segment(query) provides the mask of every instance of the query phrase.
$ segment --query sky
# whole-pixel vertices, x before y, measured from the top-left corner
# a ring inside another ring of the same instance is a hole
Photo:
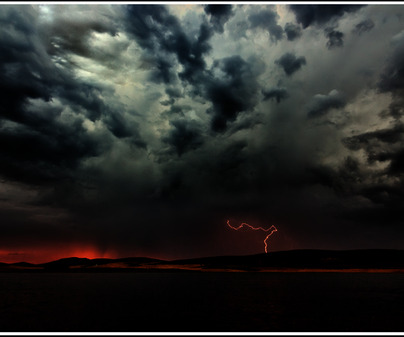
[[[266,3],[252,4],[222,3],[188,3],[112,4],[0,4],[0,262],[44,262],[68,256],[113,258],[135,256],[173,259],[223,255],[263,254],[265,233],[244,227],[237,232],[226,225],[227,219],[234,227],[244,223],[264,228],[274,225],[278,230],[268,240],[268,252],[296,249],[331,249],[404,248],[404,4],[330,4]]]

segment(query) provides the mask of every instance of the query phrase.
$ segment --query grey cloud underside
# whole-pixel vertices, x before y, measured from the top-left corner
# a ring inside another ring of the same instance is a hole
[[[216,30],[215,23],[210,27],[204,20],[200,26],[198,35],[192,38],[183,30],[178,20],[163,7],[147,6],[134,6],[129,8],[130,21],[128,30],[133,34],[140,45],[144,45],[145,52],[163,50],[163,54],[157,57],[166,59],[166,53],[175,55],[178,63],[182,65],[184,70],[171,78],[182,81],[184,85],[190,85],[190,96],[199,96],[210,101],[213,106],[206,111],[212,114],[211,130],[215,132],[224,132],[230,123],[234,121],[240,113],[253,108],[258,87],[255,79],[257,75],[252,73],[251,66],[238,55],[215,61],[209,70],[203,56],[210,52],[211,48],[209,41]],[[232,7],[224,7],[219,10],[211,7],[205,7],[205,11],[213,17],[228,17]],[[169,76],[165,76],[167,70],[156,67],[161,74],[160,76],[166,84],[171,81]],[[147,26],[146,22],[148,18],[153,18],[153,22],[159,22],[161,26],[155,25]],[[166,92],[170,97],[170,101],[165,103],[175,103],[175,98],[171,92]],[[215,74],[216,69],[219,69],[226,75],[222,78]],[[145,44],[144,38],[155,40],[155,44]],[[170,69],[175,68],[176,63],[169,65]],[[144,30],[148,30],[147,34]]]
[[[362,215],[367,221],[376,223],[385,217],[384,221],[399,222],[401,218],[400,214],[400,210],[403,206],[403,187],[404,153],[403,148],[404,140],[403,133],[404,129],[401,123],[391,128],[371,132],[367,132],[359,135],[343,139],[344,146],[353,151],[364,150],[367,156],[367,163],[371,166],[377,163],[387,163],[387,167],[374,174],[374,183],[370,184],[358,184],[356,193],[359,193],[370,200],[376,205],[381,206],[378,212],[374,210],[368,209],[370,213]],[[393,178],[394,176],[395,183],[389,182],[382,178],[386,176]],[[364,179],[366,174],[359,172],[357,179]]]
[[[302,34],[302,32],[301,27],[290,22],[289,22],[285,24],[284,30],[285,32],[288,40],[291,41],[293,41],[299,38]]]
[[[203,139],[201,133],[200,128],[197,123],[192,121],[179,120],[175,120],[171,122],[173,127],[167,137],[163,138],[163,141],[171,145],[175,148],[178,155],[181,156],[184,152],[189,151],[195,149],[199,147],[203,144]]]
[[[332,4],[324,6],[322,5],[304,5],[296,4],[294,5],[289,5],[290,8],[294,13],[296,17],[296,21],[301,24],[304,29],[312,25],[317,25],[321,26],[326,24],[333,20],[337,20],[347,13],[351,13],[357,11],[365,5],[356,5],[340,4],[336,5]]]
[[[344,34],[342,32],[330,29],[331,30],[327,30],[326,28],[325,32],[326,36],[328,39],[327,43],[327,47],[330,49],[337,47],[342,47],[343,45],[343,38]]]
[[[56,72],[49,60],[43,59],[44,51],[41,47],[36,45],[34,40],[36,32],[31,24],[31,20],[35,20],[35,13],[28,12],[26,16],[11,8],[4,11],[1,20],[4,24],[1,45],[1,76],[0,93],[3,103],[0,108],[0,113],[2,118],[1,133],[3,150],[1,154],[3,164],[2,173],[14,179],[33,182],[57,178],[61,172],[63,177],[70,167],[74,167],[81,156],[86,156],[96,152],[97,145],[83,134],[79,119],[69,125],[65,125],[59,122],[57,118],[61,112],[58,108],[48,108],[45,112],[30,111],[28,99],[38,99],[48,102],[52,99],[53,91],[67,89],[61,93],[69,96],[69,90],[74,84],[65,74]],[[11,28],[8,24],[11,17],[19,24],[13,26],[16,30],[13,37]],[[75,89],[74,98],[80,99]]]
[[[233,14],[232,7],[232,5],[221,5],[209,4],[211,5],[206,5],[204,9],[206,14],[210,15],[210,22],[213,26],[214,30],[219,33],[223,33],[224,31],[223,25],[230,19]]]
[[[309,104],[308,109],[307,116],[310,118],[314,118],[322,116],[329,112],[331,108],[336,108],[336,109],[344,107],[346,104],[346,100],[343,95],[336,90],[332,90],[328,95],[323,95],[319,94],[314,96]]]
[[[208,43],[209,38],[213,35],[213,30],[206,22],[202,23],[197,36],[190,38],[182,28],[177,18],[169,13],[165,6],[145,5],[139,6],[128,6],[128,17],[126,23],[126,28],[133,36],[138,44],[143,48],[145,52],[156,64],[156,69],[153,75],[155,80],[170,83],[176,80],[177,76],[174,72],[174,65],[167,56],[167,54],[175,55],[177,60],[185,69],[177,75],[181,80],[192,83],[198,81],[200,73],[204,70],[206,66],[203,55],[210,51],[211,46]]]
[[[256,102],[256,98],[258,86],[255,75],[252,70],[250,64],[237,55],[220,61],[213,65],[222,70],[226,76],[220,80],[213,78],[208,81],[205,86],[206,96],[213,104],[213,115],[211,127],[213,131],[220,132],[225,131],[229,122],[234,121],[239,113],[253,108]]]
[[[343,33],[334,29],[338,24],[339,20],[345,15],[350,13],[354,13],[360,10],[364,5],[351,5],[347,4],[341,5],[332,5],[325,5],[327,6],[315,5],[289,5],[290,9],[295,13],[296,21],[302,25],[303,29],[305,29],[311,26],[323,27],[325,35],[328,39],[326,46],[330,49],[343,46]],[[355,32],[358,33],[361,31],[367,31],[372,28],[370,19],[358,24],[355,28]]]
[[[282,88],[276,87],[278,88],[272,88],[268,90],[263,90],[262,92],[264,96],[263,100],[275,99],[277,103],[279,103],[283,100],[289,97],[289,95],[286,88]]]
[[[375,25],[372,19],[366,19],[355,25],[354,29],[351,31],[354,33],[360,35],[373,29]]]
[[[250,28],[255,29],[259,28],[264,29],[268,31],[272,40],[275,41],[283,39],[283,30],[281,26],[277,22],[279,17],[278,14],[270,10],[266,11],[262,11],[258,13],[251,14],[248,18],[250,24]]]
[[[404,205],[403,200],[404,144],[404,127],[400,119],[404,111],[404,101],[402,97],[404,91],[403,52],[401,41],[403,41],[403,34],[401,33],[392,38],[393,52],[381,74],[378,89],[383,92],[392,94],[392,101],[387,110],[379,113],[380,118],[384,119],[389,117],[393,119],[389,127],[362,133],[342,139],[343,144],[350,150],[354,152],[363,150],[366,155],[367,164],[371,167],[377,164],[385,164],[384,168],[373,172],[372,183],[358,185],[358,192],[380,207],[373,209],[366,208],[350,214],[356,219],[361,217],[370,223],[387,222],[398,224],[402,218],[401,210]],[[358,175],[358,179],[364,179],[370,175],[363,173]]]
[[[307,233],[323,233],[333,240],[340,223],[365,228],[370,223],[380,226],[397,225],[395,218],[403,205],[404,133],[402,118],[404,111],[404,73],[403,24],[399,19],[382,24],[382,16],[355,5],[287,5],[279,15],[274,6],[199,5],[192,8],[192,14],[163,5],[127,5],[85,12],[54,11],[52,20],[44,20],[33,7],[2,6],[0,44],[0,175],[6,182],[21,183],[39,192],[34,207],[53,206],[69,213],[65,229],[87,239],[95,233],[97,244],[107,247],[110,242],[130,247],[156,247],[162,250],[172,247],[185,247],[209,254],[209,249],[226,249],[212,237],[222,235],[221,227],[229,216],[241,221],[258,220],[276,223],[300,238]],[[356,46],[369,50],[372,43],[385,47],[384,57],[370,55],[366,60]],[[115,41],[115,49],[92,44],[98,38],[102,41]],[[373,99],[375,107],[363,113],[362,103]],[[364,127],[360,125],[361,113],[372,118]],[[386,30],[390,45],[378,40],[388,27],[395,27]],[[24,217],[10,214],[6,217],[22,224]],[[117,76],[119,83],[115,87],[109,77]]]
[[[292,75],[297,71],[304,65],[306,64],[306,59],[304,56],[296,57],[297,56],[291,53],[286,53],[283,55],[277,60],[274,62],[277,64],[283,69],[287,76],[291,76]]]

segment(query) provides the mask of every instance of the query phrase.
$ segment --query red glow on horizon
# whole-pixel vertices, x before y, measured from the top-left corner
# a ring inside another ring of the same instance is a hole
[[[36,264],[46,263],[64,258],[74,257],[91,259],[100,258],[118,258],[117,254],[112,250],[102,251],[93,245],[83,244],[73,244],[75,245],[64,247],[51,247],[31,248],[10,250],[0,250],[0,262],[7,263],[11,263],[26,262]]]
[[[261,230],[265,232],[271,231],[270,232],[266,237],[264,240],[265,248],[264,247],[265,253],[268,253],[267,248],[267,241],[268,239],[273,233],[278,231],[276,227],[273,225],[266,229],[262,227],[254,227],[246,223],[241,223],[241,225],[237,227],[234,227],[231,225],[229,220],[227,220],[227,225],[232,229],[237,231],[245,226],[246,226],[253,230]]]

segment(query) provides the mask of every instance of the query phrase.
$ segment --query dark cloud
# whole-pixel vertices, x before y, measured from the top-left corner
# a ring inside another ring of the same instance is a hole
[[[356,180],[356,189],[351,191],[354,194],[358,195],[371,201],[372,205],[363,206],[347,212],[346,216],[352,218],[356,221],[375,224],[392,224],[397,223],[397,216],[404,205],[403,198],[403,185],[404,155],[402,148],[402,144],[404,144],[404,126],[400,123],[396,123],[393,127],[359,134],[355,136],[344,138],[343,143],[349,150],[354,151],[362,150],[366,153],[368,166],[357,169],[361,171]],[[372,174],[369,168],[378,163],[388,164],[383,169],[375,169]],[[355,186],[353,183],[347,186]]]
[[[48,65],[45,61],[41,59],[42,50],[34,42],[32,38],[36,32],[35,28],[30,25],[30,21],[36,20],[35,12],[28,10],[22,12],[10,7],[5,6],[3,9],[0,21],[3,27],[3,33],[0,37],[0,93],[3,103],[0,108],[0,112],[1,116],[16,121],[22,121],[25,117],[22,109],[29,99],[41,99],[45,101],[50,101],[51,97],[51,91],[49,85],[54,79],[50,71],[54,68]]]
[[[120,114],[115,112],[103,99],[102,95],[109,97],[113,92],[105,87],[76,80],[67,63],[65,68],[55,66],[52,62],[52,53],[48,54],[48,41],[43,35],[43,27],[37,24],[39,14],[30,7],[24,7],[18,10],[12,7],[3,8],[1,20],[8,23],[4,27],[4,33],[1,38],[0,55],[0,97],[5,104],[0,107],[1,127],[1,142],[4,147],[1,153],[2,166],[0,174],[9,179],[35,184],[68,179],[78,174],[77,170],[82,160],[99,155],[108,145],[108,138],[101,142],[95,135],[91,135],[83,125],[86,117],[93,121],[102,121],[117,138],[130,137],[134,144],[144,148],[145,144],[139,135],[136,124],[131,128]],[[90,24],[76,29],[88,32],[100,26]],[[67,119],[62,117],[68,106],[71,116]],[[71,45],[60,47],[72,52]],[[53,104],[56,100],[61,103]]]
[[[173,69],[174,65],[162,50],[164,45],[168,44],[165,48],[170,48],[178,39],[177,35],[182,33],[178,20],[168,12],[164,6],[158,5],[128,5],[126,8],[127,20],[124,21],[125,28],[135,39],[139,46],[143,48],[147,59],[151,60],[155,70],[151,74],[151,79],[157,82],[161,81],[165,83],[172,83],[176,77]]]
[[[323,95],[319,94],[314,96],[309,105],[307,114],[308,118],[315,118],[320,117],[328,113],[331,109],[335,108],[336,109],[344,107],[347,103],[345,97],[341,93],[336,90],[332,90],[328,95]]]
[[[0,99],[0,223],[1,241],[15,247],[20,242],[67,242],[92,243],[103,251],[110,247],[122,255],[168,257],[242,253],[243,237],[232,243],[226,230],[226,220],[279,225],[279,235],[272,248],[281,250],[299,247],[360,247],[364,236],[399,223],[396,218],[403,206],[404,132],[401,119],[404,114],[404,58],[402,21],[388,20],[369,35],[372,24],[365,19],[370,12],[375,23],[394,10],[380,5],[381,14],[371,8],[355,15],[344,17],[344,27],[354,27],[353,34],[362,35],[358,42],[340,50],[341,58],[327,52],[311,39],[326,33],[331,47],[336,47],[354,36],[343,36],[337,29],[338,20],[362,6],[291,5],[297,20],[284,25],[285,39],[276,13],[277,7],[215,5],[182,7],[134,4],[130,6],[3,6],[0,12]],[[268,31],[273,44],[251,37],[260,30]],[[372,71],[372,77],[355,76],[363,67]],[[393,37],[389,46],[379,41],[378,36]],[[248,253],[260,252],[254,243],[246,245]],[[349,244],[345,232],[341,234],[340,227],[350,228]],[[299,76],[292,76],[306,65],[306,57],[309,64]],[[385,126],[378,129],[378,115]],[[285,88],[279,79],[287,76]],[[274,64],[273,54],[281,56]],[[340,62],[348,59],[343,70]],[[382,244],[391,245],[387,237]]]
[[[331,29],[326,29],[325,32],[325,34],[328,39],[327,44],[326,44],[328,49],[332,49],[336,47],[342,47],[343,45],[343,39],[344,35],[342,32]]]
[[[376,163],[387,163],[387,166],[383,169],[376,170],[372,177],[367,174],[362,174],[362,179],[366,179],[372,183],[363,184],[357,193],[372,201],[377,207],[372,208],[366,207],[357,215],[356,219],[362,221],[366,220],[370,223],[378,223],[383,218],[383,223],[397,223],[397,216],[404,205],[403,184],[404,160],[404,153],[402,145],[404,144],[404,126],[400,123],[396,123],[393,127],[364,133],[343,139],[344,145],[352,151],[364,150],[367,155],[367,161],[370,166]],[[393,184],[391,179],[395,179]]]
[[[334,180],[333,186],[337,191],[339,193],[347,195],[351,195],[355,193],[355,187],[363,182],[364,175],[361,169],[359,161],[351,156],[347,156],[340,167],[338,168],[335,176],[333,180]]]
[[[333,4],[321,5],[304,5],[296,4],[294,5],[289,5],[289,7],[294,13],[296,17],[297,22],[301,24],[304,29],[312,25],[316,25],[320,26],[324,25],[328,23],[332,20],[337,20],[345,14],[355,12],[364,6],[364,5]]]
[[[297,57],[292,53],[285,53],[285,54],[281,56],[278,60],[275,61],[275,63],[281,66],[285,72],[287,76],[290,76],[297,71],[304,65],[306,64],[306,58],[302,56],[301,57]]]
[[[172,100],[172,101],[171,105],[175,100],[176,99],[183,97],[182,90],[180,88],[172,87],[167,87],[165,91],[168,96],[169,96],[170,100]]]
[[[393,37],[391,43],[393,49],[380,76],[378,84],[378,88],[380,92],[385,93],[390,92],[393,99],[389,106],[387,111],[382,112],[380,116],[390,116],[397,120],[399,120],[404,114],[404,100],[403,96],[404,88],[404,64],[403,60],[404,54],[404,49],[403,45],[404,39],[403,31]]]
[[[102,97],[101,93],[106,96],[109,90],[98,85],[84,82],[76,81],[72,78],[67,77],[63,88],[61,82],[57,83],[58,85],[57,90],[55,87],[55,95],[59,95],[62,102],[86,115],[92,122],[100,119],[111,112],[110,109]]]
[[[213,67],[221,70],[225,74],[225,78],[210,78],[207,82],[205,88],[206,92],[206,96],[213,105],[212,110],[213,115],[211,125],[212,130],[216,132],[225,132],[229,122],[234,122],[239,113],[248,111],[255,105],[258,86],[255,75],[250,64],[244,60],[239,56],[234,56],[216,61]]]
[[[391,117],[395,119],[395,120],[399,120],[404,114],[404,99],[401,95],[397,94],[393,94],[393,100],[389,105],[388,109],[384,110],[379,113],[379,116],[384,119],[385,118]]]
[[[129,18],[136,17],[135,21],[130,20],[128,31],[132,33],[140,44],[147,51],[158,55],[162,51],[161,57],[166,60],[166,53],[175,55],[183,70],[177,75],[180,80],[191,85],[188,89],[188,94],[192,96],[200,96],[212,102],[212,130],[216,132],[222,132],[226,130],[228,123],[234,121],[239,113],[251,109],[254,104],[258,84],[250,64],[238,56],[226,58],[214,62],[213,68],[219,68],[226,76],[222,78],[215,77],[211,70],[207,71],[204,56],[212,50],[209,41],[214,32],[206,22],[202,22],[196,35],[192,37],[185,32],[175,17],[169,14],[165,7],[161,6],[157,9],[152,6],[135,6],[129,8]],[[252,22],[256,23],[255,28],[263,24],[260,20],[270,17],[272,21],[266,27],[274,33],[274,25],[277,19],[276,13],[266,11],[263,18],[253,16]],[[217,8],[213,6],[204,9],[212,16],[224,18],[232,12],[230,7]],[[160,23],[160,25],[145,24],[146,16],[153,18],[154,22]],[[174,104],[174,96],[168,93],[171,99],[164,101],[164,105]],[[142,29],[147,29],[150,33],[144,33]]]
[[[343,139],[344,145],[350,149],[356,151],[360,149],[364,149],[371,156],[367,158],[371,161],[379,157],[375,152],[378,145],[384,144],[384,148],[385,147],[398,142],[402,140],[403,137],[404,127],[402,124],[397,124],[392,128],[382,129],[375,131],[367,132],[354,136]],[[383,155],[379,153],[380,157]]]
[[[272,88],[268,90],[263,90],[262,92],[264,96],[263,101],[268,100],[273,98],[278,102],[276,103],[280,103],[280,101],[289,97],[289,95],[286,89],[277,87],[278,88]]]
[[[354,141],[354,144],[368,144],[370,140],[375,139],[379,140],[385,143],[395,143],[400,140],[403,135],[404,130],[404,126],[401,124],[397,124],[392,128],[382,129],[375,131],[368,132],[355,136],[348,138],[350,141]],[[359,147],[355,146],[351,146],[350,149],[359,149]]]
[[[203,139],[201,129],[199,125],[195,122],[191,120],[175,120],[170,122],[173,127],[167,136],[163,140],[163,141],[173,146],[178,156],[182,155],[186,152],[191,150],[195,150],[203,144]]]
[[[180,29],[178,20],[168,12],[164,6],[160,5],[128,5],[127,7],[128,21],[126,22],[126,29],[135,37],[138,44],[145,49],[152,50],[155,48],[155,44],[165,40],[161,30],[166,28],[174,32],[178,31]]]
[[[184,71],[179,74],[180,78],[191,83],[198,83],[200,73],[205,69],[206,65],[205,61],[203,56],[211,50],[211,46],[208,42],[211,37],[212,37],[213,33],[210,29],[207,24],[203,23],[200,27],[199,33],[196,39],[192,42],[186,39],[185,35],[180,36],[175,45],[174,48],[177,54],[179,62],[183,65]]]
[[[153,82],[156,83],[165,83],[167,84],[175,82],[176,77],[173,71],[173,63],[168,60],[169,59],[165,59],[162,57],[156,57],[156,58],[152,60],[152,62],[154,69],[151,70],[149,79]]]
[[[30,108],[29,102],[33,99],[45,102],[50,102],[58,89],[63,96],[67,95],[61,86],[60,78],[53,74],[61,73],[49,65],[43,57],[45,51],[28,36],[35,34],[35,13],[28,8],[18,11],[12,8],[5,8],[3,12],[3,19],[8,20],[8,27],[4,29],[5,33],[2,37],[0,52],[0,67],[1,71],[0,80],[0,97],[4,103],[0,108],[0,115],[2,119],[1,136],[2,149],[1,156],[3,164],[0,170],[0,174],[10,179],[34,183],[67,177],[68,170],[74,169],[81,158],[97,154],[97,146],[91,138],[86,136],[85,131],[81,125],[82,117],[75,120],[69,125],[57,120],[63,108],[42,108],[40,112]],[[7,34],[13,32],[21,33],[21,44],[15,44],[20,40]],[[73,84],[71,80],[66,83],[67,89]]]
[[[394,37],[392,41],[393,47],[394,48],[381,75],[380,82],[379,80],[378,86],[381,92],[390,92],[397,93],[401,92],[404,88],[404,49],[403,44],[404,38],[404,34],[400,32],[400,34]]]
[[[187,112],[193,109],[192,108],[190,105],[186,105],[172,104],[170,107],[170,109],[165,111],[168,115],[174,115],[185,116],[186,112]]]
[[[8,128],[2,127],[0,135],[0,143],[3,148],[0,155],[2,166],[0,173],[5,178],[22,182],[35,184],[42,183],[48,183],[67,179],[71,179],[76,175],[75,171],[81,159],[94,156],[100,153],[100,148],[95,139],[86,136],[85,131],[79,123],[69,126],[58,123],[50,123],[47,121],[42,121],[48,123],[39,130],[34,130],[21,127],[13,128]]]
[[[139,124],[131,122],[121,113],[117,112],[111,112],[107,114],[103,120],[107,127],[115,137],[120,138],[131,138],[131,142],[141,148],[146,148],[146,144],[141,137],[139,133]]]
[[[353,28],[352,32],[358,35],[360,35],[373,29],[375,25],[372,19],[366,19],[355,25],[354,30]]]
[[[277,24],[278,18],[279,18],[278,14],[270,10],[265,10],[267,11],[262,11],[258,13],[251,14],[248,18],[250,25],[250,29],[260,28],[268,31],[272,40],[275,41],[281,40],[283,37],[283,30],[281,26]]]
[[[168,99],[160,102],[160,104],[164,105],[165,106],[173,105],[176,101],[178,99],[184,97],[181,88],[175,87],[167,87],[165,90],[165,92],[168,97]]]
[[[376,184],[372,186],[365,188],[361,191],[364,196],[369,199],[375,204],[380,206],[384,206],[383,209],[379,209],[376,213],[375,209],[369,211],[378,217],[372,220],[367,218],[367,220],[372,221],[372,222],[381,220],[381,214],[386,219],[383,221],[392,223],[399,222],[399,218],[400,210],[403,206],[403,199],[404,195],[402,191],[403,191],[403,183],[398,183],[397,185],[393,186],[386,184]]]
[[[64,16],[55,18],[52,22],[41,27],[42,34],[46,43],[47,52],[51,55],[60,55],[72,53],[85,57],[97,59],[101,60],[116,57],[116,55],[109,55],[106,53],[100,53],[95,49],[90,47],[89,41],[92,33],[106,33],[112,36],[116,35],[118,30],[113,21],[105,19],[101,20],[102,17],[92,18],[88,16],[84,17],[62,17]]]
[[[289,22],[285,24],[284,30],[287,36],[287,38],[289,41],[293,41],[299,38],[302,34],[301,27],[290,22]]]
[[[200,72],[204,70],[206,65],[203,56],[211,50],[209,40],[213,35],[213,29],[204,21],[200,26],[199,33],[193,37],[188,36],[184,30],[176,17],[170,14],[166,7],[158,5],[128,5],[127,10],[128,19],[126,22],[126,29],[135,38],[137,43],[141,46],[148,57],[154,60],[155,68],[152,74],[152,79],[166,83],[174,83],[176,76],[175,72],[176,64],[169,57],[170,54],[175,55],[179,63],[183,66],[184,70],[178,74],[181,79],[192,83],[197,82]]]
[[[206,14],[210,15],[210,22],[213,26],[215,31],[221,34],[222,33],[224,32],[223,26],[234,14],[232,10],[232,5],[224,5],[208,4],[210,5],[205,5],[204,9]]]
[[[345,185],[351,187],[350,193],[368,201],[367,203],[344,212],[342,216],[357,222],[375,226],[380,224],[396,226],[399,222],[398,218],[401,210],[404,205],[402,189],[403,185],[404,155],[403,149],[404,139],[404,127],[400,119],[404,111],[404,104],[402,97],[404,86],[402,66],[403,49],[401,45],[403,34],[399,33],[392,38],[391,43],[392,49],[388,57],[384,68],[381,73],[378,88],[380,92],[391,93],[392,100],[387,109],[379,113],[380,117],[384,119],[392,118],[390,126],[370,131],[359,132],[354,136],[342,138],[343,145],[350,151],[355,152],[362,151],[366,156],[366,162],[358,165],[356,169],[358,173],[355,183]],[[372,27],[371,23],[365,26],[357,26],[359,30],[355,33],[360,34],[367,30],[362,27]]]

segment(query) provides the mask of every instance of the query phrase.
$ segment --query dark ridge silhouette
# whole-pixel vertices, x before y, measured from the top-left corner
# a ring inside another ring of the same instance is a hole
[[[144,257],[134,257],[114,259],[103,258],[99,258],[93,259],[73,257],[63,258],[58,260],[36,265],[44,268],[44,270],[65,270],[74,267],[87,268],[92,267],[101,266],[114,263],[123,263],[126,265],[121,268],[128,267],[138,266],[145,263],[158,263],[163,261]]]
[[[404,250],[382,249],[370,249],[366,250],[347,250],[343,251],[331,250],[296,250],[272,252],[268,254],[261,254],[241,256],[228,256],[206,257],[168,261],[143,257],[133,257],[114,259],[99,258],[94,259],[71,257],[37,265],[24,262],[10,264],[0,263],[0,270],[5,271],[17,266],[21,269],[32,267],[45,271],[117,271],[166,270],[170,271],[179,270],[216,270],[220,271],[227,270],[259,271],[266,270],[303,270],[307,269],[330,270],[358,269],[362,270],[381,269],[404,270]]]
[[[54,261],[46,263],[41,264],[37,265],[42,267],[46,270],[55,270],[68,269],[69,267],[80,266],[87,267],[91,264],[91,260],[87,258],[69,257],[71,258],[64,258]]]

